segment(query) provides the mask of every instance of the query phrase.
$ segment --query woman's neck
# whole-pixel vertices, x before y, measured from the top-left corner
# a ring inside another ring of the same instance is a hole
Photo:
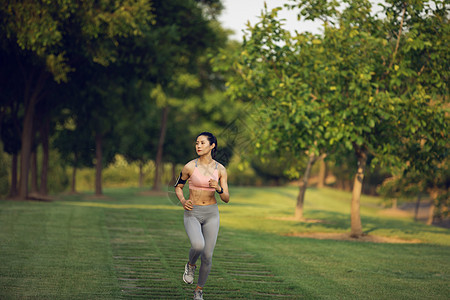
[[[211,164],[211,163],[213,160],[211,155],[209,153],[208,155],[204,155],[199,157],[199,162],[203,165],[207,165]]]

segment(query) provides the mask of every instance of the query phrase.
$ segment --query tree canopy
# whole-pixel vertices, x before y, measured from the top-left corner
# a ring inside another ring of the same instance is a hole
[[[185,78],[193,78],[202,84],[190,89],[201,93],[207,78],[204,71],[208,68],[208,63],[200,59],[209,48],[213,49],[224,44],[222,35],[215,19],[223,7],[220,1],[186,1],[174,0],[168,1],[128,0],[114,1],[106,0],[90,2],[68,1],[24,1],[2,1],[0,9],[0,57],[7,67],[1,70],[0,76],[5,79],[1,84],[2,98],[0,119],[3,139],[11,135],[20,136],[20,142],[7,143],[13,153],[20,147],[20,180],[18,194],[21,199],[27,196],[30,156],[37,130],[51,114],[69,118],[74,126],[63,127],[65,133],[59,136],[59,149],[63,151],[75,151],[79,157],[95,153],[98,172],[103,163],[109,161],[102,154],[102,150],[108,142],[106,157],[112,157],[119,151],[127,151],[126,155],[131,158],[135,156],[128,147],[118,147],[122,133],[124,128],[130,128],[131,124],[126,125],[121,112],[126,111],[128,116],[134,115],[147,121],[140,129],[159,127],[158,118],[149,119],[155,109],[160,109],[166,104],[146,105],[157,100],[151,93],[159,86],[170,97],[184,98],[187,84],[177,85]],[[72,132],[84,137],[86,151],[75,146],[62,145],[62,141],[73,136]],[[49,108],[41,114],[35,113],[41,105]],[[91,152],[92,139],[96,139],[96,152]],[[58,120],[59,124],[66,124],[65,120]],[[159,137],[151,136],[153,141]],[[57,105],[52,101],[57,98]],[[12,127],[13,123],[21,126]]]
[[[359,213],[359,200],[366,166],[369,161],[393,168],[415,166],[423,171],[440,165],[447,152],[448,117],[445,112],[444,104],[448,99],[449,68],[444,65],[437,66],[441,61],[438,57],[448,57],[448,48],[441,47],[448,34],[448,5],[442,2],[387,2],[383,7],[383,17],[372,14],[372,4],[365,0],[348,0],[341,3],[333,1],[292,1],[288,7],[297,10],[300,18],[323,20],[323,33],[319,35],[308,33],[297,33],[293,35],[283,28],[283,22],[278,17],[279,8],[263,12],[259,23],[249,29],[239,59],[233,64],[237,75],[229,84],[232,97],[253,101],[267,126],[256,127],[259,153],[293,153],[298,156],[308,151],[316,154],[352,151],[357,159],[358,169],[354,180],[352,204],[352,235],[361,236],[362,229]]]

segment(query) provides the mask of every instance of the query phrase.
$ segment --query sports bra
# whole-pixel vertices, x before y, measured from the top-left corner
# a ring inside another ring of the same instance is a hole
[[[200,190],[211,191],[215,192],[215,188],[211,187],[209,187],[209,180],[212,179],[216,181],[218,181],[219,176],[218,175],[218,162],[216,162],[216,165],[212,175],[208,175],[206,176],[201,173],[198,169],[197,165],[198,159],[196,159],[195,162],[195,168],[192,174],[189,179],[189,189]]]

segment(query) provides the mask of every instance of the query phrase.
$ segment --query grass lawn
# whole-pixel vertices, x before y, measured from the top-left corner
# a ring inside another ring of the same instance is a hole
[[[298,188],[291,187],[273,188],[239,188],[231,188],[231,203],[220,204],[221,228],[214,256],[213,267],[205,288],[205,299],[450,299],[450,230],[413,222],[412,217],[394,217],[383,214],[376,197],[363,197],[361,210],[363,230],[370,235],[395,238],[416,243],[374,243],[355,241],[317,239],[294,237],[298,234],[337,233],[349,232],[351,194],[330,189],[309,189],[306,196],[305,217],[316,222],[298,222],[292,220]],[[0,299],[191,299],[193,286],[185,285],[181,279],[189,248],[189,242],[183,229],[183,208],[174,204],[174,194],[155,196],[141,195],[139,189],[111,189],[105,191],[106,199],[90,198],[88,194],[58,196],[58,200],[51,202],[25,202],[0,201]]]

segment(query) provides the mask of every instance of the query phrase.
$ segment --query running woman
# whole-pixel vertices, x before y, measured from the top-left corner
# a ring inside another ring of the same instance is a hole
[[[227,173],[225,167],[221,164],[214,160],[217,150],[217,140],[214,135],[208,132],[202,132],[197,136],[196,143],[196,151],[199,157],[187,163],[182,170],[175,185],[175,192],[184,209],[184,224],[186,232],[190,240],[191,246],[189,253],[189,259],[185,267],[183,279],[187,284],[193,284],[197,260],[201,255],[201,264],[198,277],[197,285],[194,291],[194,299],[199,300],[203,299],[203,288],[205,284],[212,265],[212,258],[219,230],[219,213],[215,193],[218,193],[223,202],[229,203],[229,194],[227,180]],[[185,199],[182,190],[187,180],[189,180],[189,198]]]

